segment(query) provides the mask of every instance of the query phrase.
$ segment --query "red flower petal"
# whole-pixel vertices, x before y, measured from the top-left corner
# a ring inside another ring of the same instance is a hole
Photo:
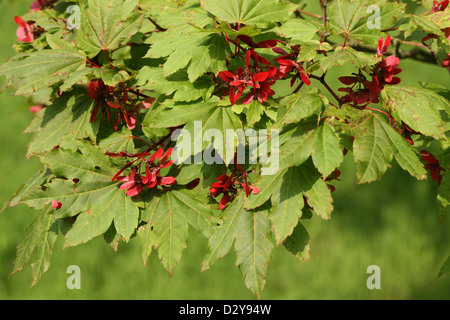
[[[265,41],[261,41],[256,44],[256,47],[261,48],[272,48],[277,46],[278,42],[277,40],[263,40]]]
[[[157,159],[159,159],[163,156],[164,152],[165,151],[161,148],[153,154],[149,159],[149,161],[153,162]]]
[[[338,80],[342,83],[346,85],[350,85],[355,83],[359,80],[358,79],[357,77],[349,76],[342,76],[344,77],[339,77]]]
[[[161,185],[172,185],[176,183],[176,179],[174,177],[170,177],[171,176],[167,177],[162,177],[159,182],[158,184]]]

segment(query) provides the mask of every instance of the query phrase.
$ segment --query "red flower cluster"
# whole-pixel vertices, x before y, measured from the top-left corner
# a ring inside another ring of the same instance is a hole
[[[401,79],[394,76],[403,71],[398,68],[399,64],[399,58],[393,55],[391,55],[386,58],[383,56],[386,54],[391,42],[391,38],[389,35],[386,39],[380,38],[377,49],[377,56],[382,58],[381,62],[374,66],[371,73],[372,81],[367,80],[360,70],[359,75],[339,77],[339,82],[352,87],[339,88],[338,91],[344,92],[348,93],[343,98],[345,102],[352,103],[356,106],[361,105],[366,106],[371,103],[379,103],[379,94],[385,85],[395,85],[401,82]]]
[[[120,83],[118,88],[108,86],[101,80],[92,80],[88,87],[89,96],[96,102],[95,106],[92,112],[90,121],[93,123],[100,108],[106,113],[109,123],[112,117],[117,117],[113,125],[114,130],[117,131],[120,123],[124,121],[129,129],[132,130],[136,127],[137,120],[137,116],[139,113],[139,109],[148,108],[155,99],[154,98],[150,98],[135,106],[135,100],[129,101],[128,91],[123,83]],[[111,112],[115,112],[116,114],[112,116]]]
[[[127,162],[125,166],[112,178],[112,181],[124,182],[119,189],[127,189],[126,194],[131,197],[138,195],[143,191],[145,187],[151,189],[157,186],[168,186],[176,184],[176,178],[169,176],[165,177],[161,176],[160,170],[172,165],[173,161],[169,160],[174,148],[170,148],[165,151],[161,148],[152,155],[146,152],[135,154],[128,154],[124,152],[116,153],[105,153],[111,157],[120,157],[135,158],[133,161]],[[129,176],[125,176],[121,175],[125,169],[130,167],[133,166]],[[146,172],[141,173],[142,164]]]
[[[235,160],[235,167],[233,171],[229,176],[225,174],[218,177],[216,182],[212,183],[209,191],[211,196],[215,198],[222,194],[223,195],[219,203],[219,209],[221,210],[225,208],[229,202],[233,200],[236,195],[238,191],[238,187],[242,187],[246,194],[247,198],[251,193],[256,194],[260,192],[260,189],[254,186],[250,186],[247,180],[247,172],[245,172],[239,164],[237,164]],[[239,173],[235,171],[237,167],[239,169]]]
[[[300,63],[295,62],[300,50],[299,46],[290,47],[294,52],[289,54],[280,48],[276,47],[280,40],[266,40],[255,43],[249,36],[243,35],[239,35],[237,40],[241,41],[250,47],[246,52],[245,59],[245,68],[239,68],[235,71],[220,71],[217,76],[229,85],[222,96],[229,96],[232,106],[241,97],[247,87],[251,89],[249,93],[244,96],[242,102],[244,104],[248,104],[257,98],[260,104],[276,93],[271,88],[277,80],[284,78],[292,71],[296,72],[291,81],[291,87],[297,79],[301,78],[302,81],[308,85],[311,83],[305,70]],[[278,67],[272,66],[269,61],[255,52],[254,48],[271,48],[274,52],[283,55],[275,59],[279,66]]]
[[[303,67],[300,63],[296,62],[298,56],[300,52],[300,45],[291,46],[292,53],[289,54],[282,49],[278,48],[274,51],[282,55],[281,57],[277,57],[275,60],[280,64],[280,69],[279,67],[280,72],[286,75],[287,74],[294,70],[296,73],[291,80],[291,87],[293,86],[296,80],[300,78],[306,85],[310,86],[310,80],[308,75]]]
[[[275,66],[269,66],[269,62],[264,58],[256,53],[252,47],[251,49],[247,50],[245,60],[245,68],[239,68],[233,73],[230,71],[221,71],[218,75],[224,82],[228,82],[229,86],[223,95],[230,97],[230,102],[233,106],[236,101],[240,98],[246,88],[251,86],[251,90],[243,99],[243,104],[248,104],[256,98],[262,103],[268,99],[268,97],[276,93],[270,88],[275,82],[284,76],[284,74],[280,73]],[[249,62],[253,61],[252,66]],[[270,46],[270,43],[265,44]]]
[[[427,164],[423,167],[427,170],[429,170],[432,179],[436,181],[437,181],[438,185],[441,185],[442,177],[441,171],[446,171],[445,169],[441,167],[439,162],[435,157],[435,156],[425,150],[424,150],[420,152],[423,162],[424,160]]]

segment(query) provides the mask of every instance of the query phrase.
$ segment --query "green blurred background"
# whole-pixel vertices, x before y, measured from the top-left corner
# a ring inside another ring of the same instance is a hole
[[[450,299],[450,275],[437,279],[440,267],[450,252],[449,217],[440,225],[436,203],[437,185],[433,180],[418,182],[394,163],[382,180],[368,185],[357,185],[353,160],[349,154],[342,168],[342,180],[335,183],[334,203],[335,209],[329,222],[316,217],[304,223],[311,236],[311,257],[308,263],[300,262],[282,247],[275,248],[268,271],[267,280],[261,299]],[[32,222],[36,213],[24,206],[6,209],[0,216],[0,299],[257,299],[245,286],[235,263],[235,256],[233,251],[213,265],[211,269],[201,273],[201,262],[207,251],[205,238],[191,230],[188,247],[180,264],[170,279],[154,252],[145,268],[141,260],[139,240],[135,239],[128,244],[120,243],[118,252],[114,252],[101,237],[81,246],[62,250],[62,236],[56,244],[50,268],[37,285],[30,289],[31,279],[30,266],[10,277],[16,247],[20,242],[28,225]],[[6,91],[0,95],[0,143],[2,153],[0,157],[0,203],[5,202],[14,191],[40,168],[40,162],[34,158],[26,160],[24,156],[32,136],[21,134],[33,116],[28,111],[29,103],[21,97],[13,97]],[[0,1],[0,60],[15,55],[12,46],[16,40],[14,17],[28,11],[31,0]],[[417,80],[450,85],[449,74],[437,66],[423,65],[410,61],[401,61],[403,84],[416,84]],[[367,269],[371,265],[378,265],[381,270],[381,290],[370,290],[366,287]],[[78,265],[81,269],[81,290],[68,290],[66,268],[71,265]],[[352,72],[352,66],[344,66],[338,73]],[[330,72],[328,79],[336,78],[337,73]],[[338,82],[331,82],[332,87],[338,87]]]

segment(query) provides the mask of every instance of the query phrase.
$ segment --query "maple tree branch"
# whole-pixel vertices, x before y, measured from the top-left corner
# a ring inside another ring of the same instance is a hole
[[[421,43],[412,42],[396,39],[394,40],[395,46],[395,50],[389,50],[385,53],[388,55],[395,55],[401,59],[411,59],[436,65],[436,61],[434,53],[428,47]],[[352,47],[354,49],[362,52],[371,53],[377,53],[377,47],[365,45],[357,42],[353,40],[347,40],[346,46]],[[399,48],[402,45],[407,45],[414,46],[414,48],[406,51]],[[331,46],[336,47],[341,45],[334,44]]]
[[[322,8],[322,16],[323,24],[326,28],[327,20],[328,20],[327,17],[327,11],[326,9],[328,4],[327,1],[329,0],[319,0],[320,2],[320,4]]]
[[[308,12],[301,9],[297,9],[296,11],[301,14],[302,14],[316,18],[322,20],[323,18],[322,16]]]
[[[341,100],[329,85],[326,83],[325,78],[325,74],[324,74],[320,77],[319,77],[315,75],[309,75],[310,78],[318,80],[330,93],[336,100],[341,106],[342,102]]]

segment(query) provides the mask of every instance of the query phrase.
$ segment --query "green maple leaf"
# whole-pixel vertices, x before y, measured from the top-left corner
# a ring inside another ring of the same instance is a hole
[[[262,176],[260,180],[255,183],[260,190],[258,194],[252,196],[246,201],[245,208],[250,209],[261,207],[270,198],[274,207],[271,217],[272,225],[278,243],[281,243],[292,231],[296,224],[295,219],[300,219],[303,200],[300,196],[305,197],[315,213],[324,219],[328,220],[333,209],[330,190],[310,160],[301,165],[287,168],[279,171],[275,174]],[[297,209],[293,210],[297,205]]]
[[[89,58],[95,57],[100,51],[105,50],[110,51],[118,48],[126,40],[139,31],[142,25],[143,17],[142,13],[136,12],[137,0],[89,0],[86,6],[81,6],[81,29],[77,34],[77,45],[86,53]]]
[[[22,95],[31,93],[48,87],[60,81],[63,81],[69,77],[71,73],[84,68],[86,63],[86,56],[73,48],[72,50],[58,49],[51,50],[47,49],[35,52],[22,54],[15,57],[15,58],[0,65],[0,75],[5,75],[10,86],[15,89],[14,95]]]
[[[41,209],[32,224],[28,227],[22,242],[18,245],[16,257],[14,263],[12,274],[22,270],[25,265],[33,258],[31,262],[32,276],[32,282],[31,286],[35,285],[46,271],[49,269],[52,252],[58,235],[58,228],[55,222],[55,218],[52,213],[53,209],[49,205]]]
[[[225,37],[215,31],[203,31],[191,26],[182,25],[160,34],[154,34],[151,38],[152,46],[145,57],[154,58],[168,57],[164,65],[164,76],[166,77],[175,73],[175,72],[188,66],[187,73],[189,81],[193,82],[207,72],[217,73],[222,70],[226,70],[226,61],[227,55],[230,51],[228,43],[226,41]]]
[[[325,177],[329,175],[343,162],[344,158],[343,153],[340,147],[340,139],[336,134],[332,126],[327,123],[322,124],[324,125],[318,127],[316,131],[315,138],[312,155],[312,159],[315,165],[321,174]]]
[[[383,90],[381,95],[383,99],[383,103],[385,108],[390,111],[393,116],[399,123],[404,122],[412,129],[423,134],[439,140],[445,140],[444,122],[439,111],[444,111],[450,115],[450,102],[442,96],[428,89],[412,86],[386,86]]]
[[[243,192],[224,210],[225,222],[214,232],[209,240],[209,247],[210,251],[204,259],[202,263],[202,271],[208,270],[214,262],[226,255],[234,244],[237,258],[236,262],[244,278],[245,283],[250,290],[259,296],[264,288],[266,273],[272,250],[274,246],[271,237],[271,233],[267,210],[256,210],[248,211],[244,209],[244,205]]]
[[[76,89],[71,92],[64,94],[52,104],[39,112],[25,132],[28,133],[35,133],[35,137],[28,147],[27,157],[36,154],[47,152],[58,146],[66,148],[76,149],[76,139],[90,138],[95,142],[99,126],[99,120],[91,123],[90,119],[95,103],[87,94],[86,90],[82,89]]]
[[[310,238],[309,234],[301,222],[298,222],[291,235],[289,235],[283,243],[286,249],[299,259],[304,262],[309,261],[309,255],[310,245],[309,247]]]
[[[206,75],[201,76],[193,82],[190,82],[186,73],[182,70],[174,73],[169,76],[165,77],[162,68],[152,68],[145,65],[139,72],[137,76],[137,85],[144,89],[153,90],[157,92],[168,96],[174,93],[173,99],[176,101],[194,101],[200,98],[208,99],[210,96],[214,88],[214,84],[211,78]]]
[[[65,179],[54,179],[43,188],[36,188],[28,192],[20,202],[36,208],[42,207],[54,200],[60,202],[62,206],[58,213],[58,217],[70,217],[78,215],[73,226],[66,235],[65,246],[76,246],[104,233],[109,229],[113,221],[116,229],[127,242],[138,225],[139,203],[125,195],[124,190],[119,190],[120,182],[110,181],[118,169],[113,167],[108,156],[96,147],[86,142],[79,144],[79,152],[70,150],[58,149],[44,155],[41,159],[55,175]]]
[[[389,125],[377,116],[374,115],[367,118],[358,125],[359,134],[356,135],[353,145],[354,158],[357,164],[357,175],[359,183],[367,183],[379,179],[384,174],[388,167],[394,156],[401,167],[406,170],[413,176],[421,180],[426,178],[426,172],[417,155],[405,139]]]
[[[333,34],[337,34],[352,38],[355,40],[369,44],[376,43],[380,37],[383,37],[381,30],[387,29],[393,26],[400,18],[404,13],[406,4],[394,3],[381,0],[335,0],[330,7],[330,19],[328,26]]]
[[[233,159],[236,147],[236,143],[232,146],[230,140],[235,141],[234,133],[239,129],[243,129],[241,121],[237,115],[228,107],[218,106],[218,100],[214,97],[208,101],[204,102],[178,103],[168,102],[163,110],[144,120],[144,127],[158,128],[177,127],[181,125],[185,125],[181,134],[186,133],[185,139],[190,138],[190,143],[182,140],[185,138],[179,139],[180,152],[182,152],[184,143],[190,145],[190,154],[179,154],[178,160],[181,162],[185,161],[188,157],[204,150],[209,146],[216,150],[225,163],[229,163]],[[217,135],[212,142],[212,136],[208,139],[202,135],[208,131]],[[242,137],[237,135],[238,142],[242,142]]]
[[[143,214],[143,221],[148,222],[145,226],[141,228],[138,234],[143,248],[142,257],[145,263],[152,251],[152,247],[156,247],[161,261],[166,270],[171,274],[181,259],[183,251],[187,247],[188,229],[189,224],[206,236],[210,236],[214,231],[215,227],[220,221],[214,218],[210,208],[200,201],[194,198],[186,191],[181,191],[173,190],[155,194],[151,197]]]
[[[271,23],[280,22],[287,20],[297,7],[296,5],[284,2],[280,2],[275,0],[201,0],[201,4],[203,8],[223,21],[230,23],[237,23],[249,26],[256,25],[266,25]]]

